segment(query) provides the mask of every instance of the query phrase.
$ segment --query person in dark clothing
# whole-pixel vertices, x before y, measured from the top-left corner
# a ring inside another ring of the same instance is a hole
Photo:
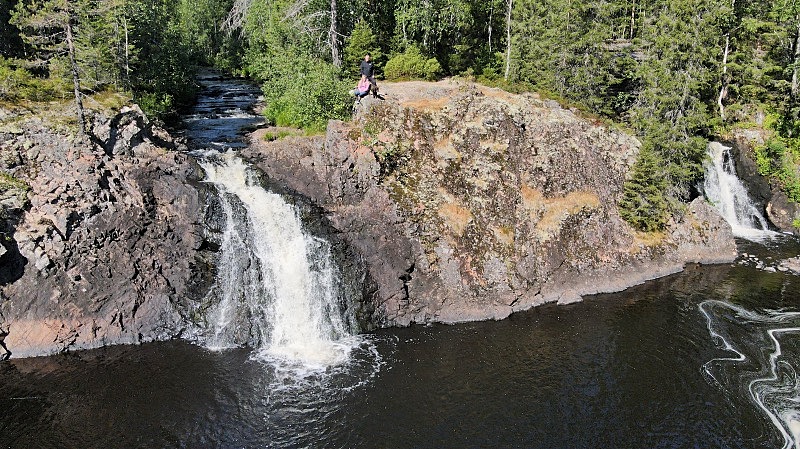
[[[368,52],[364,57],[364,59],[360,65],[360,74],[365,77],[369,80],[373,97],[378,97],[378,87],[374,77],[374,65],[371,61],[371,56]]]

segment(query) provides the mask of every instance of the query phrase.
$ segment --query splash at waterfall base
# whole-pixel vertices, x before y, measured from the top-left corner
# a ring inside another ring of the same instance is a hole
[[[626,175],[637,154],[640,143],[631,136],[598,125],[533,94],[517,95],[475,85],[446,81],[433,84],[412,82],[386,85],[387,102],[367,100],[352,123],[330,122],[326,136],[289,138],[265,143],[258,131],[251,136],[251,145],[241,154],[277,182],[310,199],[321,208],[344,240],[364,256],[370,276],[377,284],[375,320],[382,325],[498,319],[545,302],[570,303],[590,294],[618,291],[647,280],[680,271],[686,263],[721,263],[734,261],[736,250],[730,227],[702,198],[690,203],[683,215],[675,218],[665,233],[657,236],[638,234],[621,219],[616,208]]]

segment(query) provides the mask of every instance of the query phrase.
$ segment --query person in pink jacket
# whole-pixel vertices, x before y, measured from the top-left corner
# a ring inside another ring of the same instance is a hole
[[[352,95],[356,96],[358,102],[362,98],[369,94],[370,90],[371,84],[367,77],[363,74],[357,86],[351,93]]]

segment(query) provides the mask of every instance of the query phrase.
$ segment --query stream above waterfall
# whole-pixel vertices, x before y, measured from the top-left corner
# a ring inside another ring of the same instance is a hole
[[[800,383],[800,277],[780,269],[780,261],[799,255],[800,243],[788,235],[762,241],[737,240],[740,258],[732,264],[687,267],[685,271],[613,294],[594,295],[571,305],[546,304],[499,321],[384,329],[356,335],[347,295],[336,289],[332,295],[341,323],[321,320],[328,327],[321,344],[346,345],[343,358],[318,360],[300,373],[275,360],[287,356],[268,325],[263,336],[257,327],[230,326],[231,317],[274,313],[272,292],[230,316],[224,307],[221,279],[237,280],[230,288],[235,302],[254,298],[250,285],[232,274],[263,266],[256,244],[228,243],[248,258],[232,262],[231,274],[219,277],[209,310],[209,325],[189,340],[111,347],[49,357],[10,360],[0,364],[4,388],[0,390],[0,448],[40,448],[410,448],[790,448],[798,446]],[[249,103],[259,93],[245,82],[225,80],[211,74],[204,100],[217,125],[204,121],[199,112],[190,117],[201,134],[191,138],[216,151],[206,161],[221,170],[236,168],[241,182],[220,189],[235,213],[244,214],[251,194],[259,205],[276,199],[252,177],[245,163],[226,151],[241,145],[229,129],[258,125],[259,119],[246,112],[250,104],[238,95],[226,94],[242,106],[232,106],[223,101],[229,81],[236,92],[249,91]],[[326,278],[326,245],[306,229],[296,238],[310,241],[311,277]],[[296,322],[280,323],[286,333],[298,331],[303,342],[308,340]],[[262,280],[274,276],[266,272],[250,273]],[[282,222],[294,220],[290,207]],[[225,119],[225,110],[237,117]]]

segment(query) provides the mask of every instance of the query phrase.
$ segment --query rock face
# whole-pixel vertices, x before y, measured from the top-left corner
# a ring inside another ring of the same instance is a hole
[[[250,148],[242,152],[272,179],[305,196],[322,208],[346,241],[361,253],[376,284],[376,319],[383,325],[403,325],[435,321],[448,322],[507,317],[510,313],[549,301],[568,302],[579,300],[582,295],[620,290],[645,280],[679,271],[688,262],[711,263],[732,261],[737,253],[729,227],[705,201],[695,200],[663,236],[638,235],[619,216],[616,208],[628,170],[638,154],[639,141],[623,133],[611,130],[533,95],[516,95],[469,84],[442,82],[382,84],[387,101],[366,100],[353,123],[330,122],[327,136],[264,142],[256,131]]]
[[[180,334],[187,327],[188,301],[210,276],[202,258],[203,191],[192,186],[202,175],[191,157],[173,150],[179,146],[166,132],[150,125],[138,108],[126,108],[112,119],[96,118],[93,143],[56,134],[34,119],[23,123],[17,132],[0,135],[1,170],[28,184],[26,212],[19,211],[14,221],[6,221],[8,235],[14,234],[0,260],[0,278],[3,284],[0,311],[0,331],[8,334],[4,341],[15,357],[49,354],[69,349],[170,338]]]
[[[751,196],[757,203],[765,205],[765,215],[773,225],[783,232],[789,232],[800,236],[800,229],[794,227],[794,220],[800,216],[800,204],[792,202],[778,185],[770,185],[769,181],[759,174],[753,149],[754,145],[764,145],[765,139],[761,132],[743,130],[737,133],[734,137],[732,144],[736,161],[737,174],[744,182]]]

